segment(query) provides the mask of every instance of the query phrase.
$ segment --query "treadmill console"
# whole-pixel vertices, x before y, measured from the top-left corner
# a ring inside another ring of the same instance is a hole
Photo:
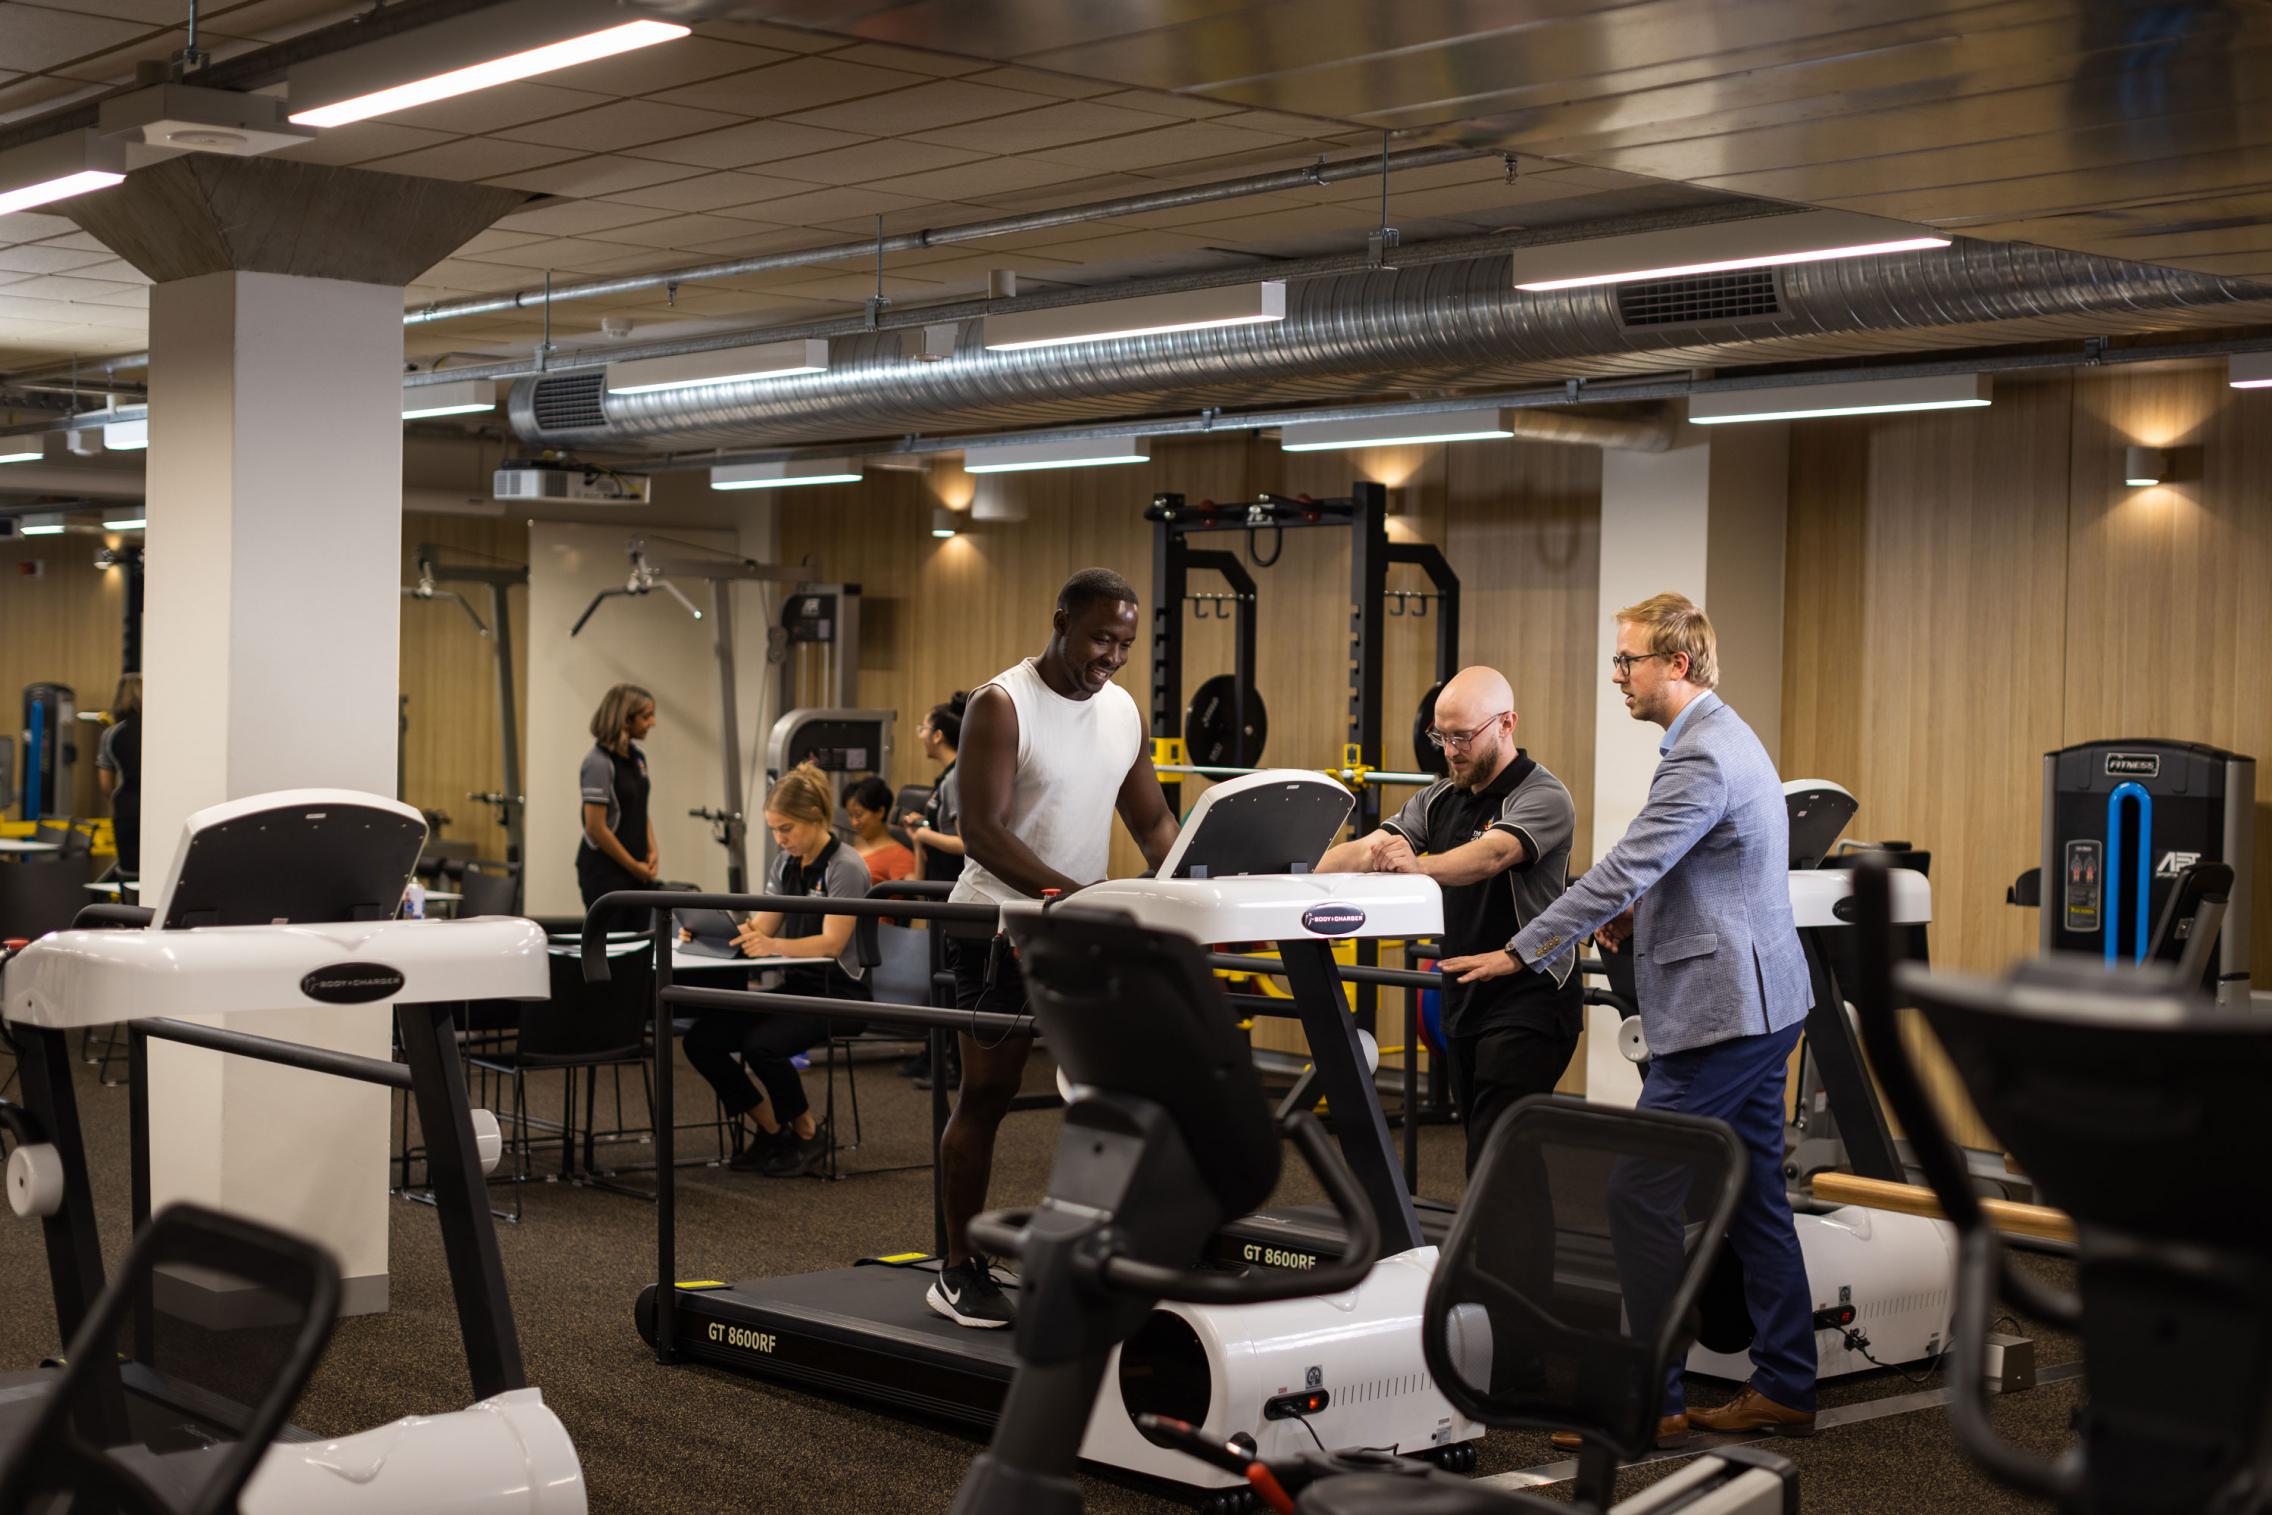
[[[1209,788],[1189,814],[1169,855],[1154,876],[1161,879],[1203,879],[1262,874],[1297,874],[1311,871],[1346,823],[1356,801],[1339,781],[1307,769],[1272,769],[1241,776]]]
[[[423,817],[410,805],[349,789],[281,790],[208,807],[191,815],[161,888],[149,899],[155,925],[164,930],[201,927],[385,921],[396,915],[428,832]]]
[[[1783,785],[1788,815],[1789,850],[1788,867],[1794,870],[1820,867],[1859,808],[1858,799],[1842,786],[1826,779],[1791,780]]]

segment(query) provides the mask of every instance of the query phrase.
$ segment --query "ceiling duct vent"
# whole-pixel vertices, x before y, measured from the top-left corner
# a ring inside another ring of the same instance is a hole
[[[605,387],[605,370],[595,370],[541,379],[534,387],[532,402],[536,424],[544,430],[602,427],[606,420],[602,404]]]
[[[1615,286],[1620,318],[1626,328],[1701,325],[1784,315],[1774,268],[1631,282]]]

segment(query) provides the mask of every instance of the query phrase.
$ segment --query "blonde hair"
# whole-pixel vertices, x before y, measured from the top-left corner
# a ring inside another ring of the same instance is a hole
[[[653,704],[653,697],[645,688],[622,682],[609,689],[592,717],[590,731],[598,745],[612,752],[621,753],[626,751],[629,741],[626,730],[629,719],[644,704]]]
[[[1689,660],[1688,681],[1706,689],[1715,686],[1717,678],[1716,633],[1702,608],[1678,593],[1663,593],[1616,612],[1615,620],[1646,628],[1650,652],[1666,654],[1686,654]]]
[[[128,718],[140,716],[142,702],[142,675],[138,672],[131,672],[121,675],[109,714],[114,725]]]
[[[833,821],[835,806],[833,791],[825,773],[809,758],[781,776],[769,789],[764,808],[796,820],[828,827]]]

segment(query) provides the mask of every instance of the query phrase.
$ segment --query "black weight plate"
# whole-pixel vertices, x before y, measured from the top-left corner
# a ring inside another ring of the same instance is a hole
[[[1269,727],[1266,705],[1258,690],[1248,690],[1245,701],[1245,741],[1241,743],[1235,717],[1238,688],[1236,679],[1230,674],[1217,674],[1198,685],[1187,711],[1184,735],[1189,761],[1200,766],[1259,766]]]
[[[1422,697],[1417,709],[1413,726],[1413,747],[1417,771],[1430,773],[1440,777],[1448,774],[1448,764],[1443,752],[1430,741],[1427,734],[1434,723],[1436,705],[1445,683],[1439,681],[1431,686]]]

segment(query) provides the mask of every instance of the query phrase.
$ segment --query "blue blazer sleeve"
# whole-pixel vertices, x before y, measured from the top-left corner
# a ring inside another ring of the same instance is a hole
[[[1509,944],[1527,967],[1539,968],[1622,912],[1665,874],[1725,817],[1728,786],[1715,756],[1699,744],[1683,742],[1662,759],[1652,779],[1648,801],[1622,838]]]

